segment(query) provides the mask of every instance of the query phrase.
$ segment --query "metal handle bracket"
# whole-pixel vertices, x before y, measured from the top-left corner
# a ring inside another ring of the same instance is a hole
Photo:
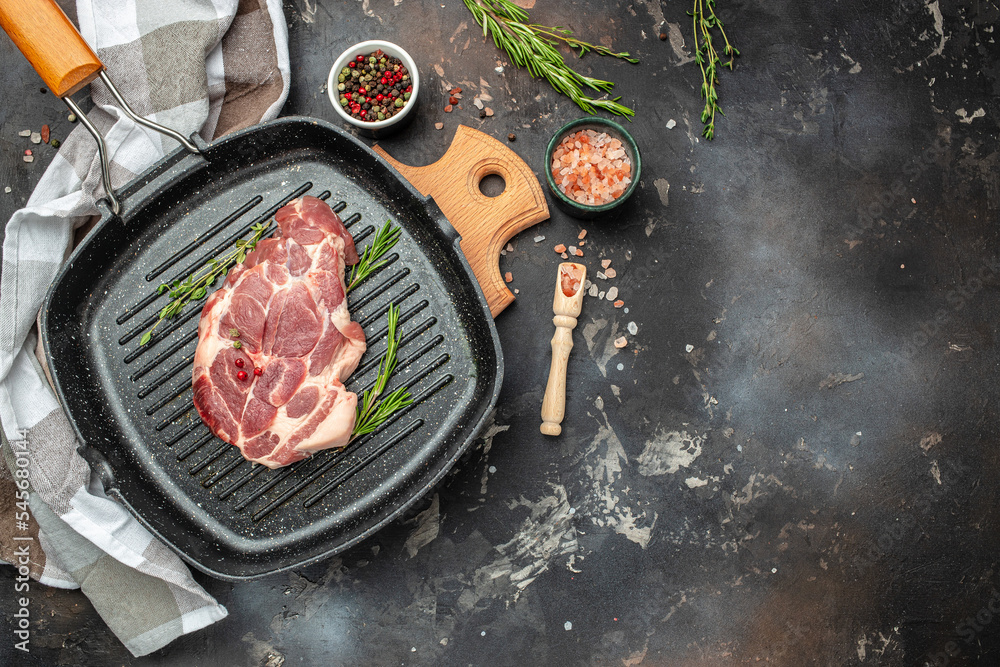
[[[111,184],[110,161],[107,145],[104,138],[82,110],[68,94],[63,99],[72,112],[78,117],[83,125],[92,135],[96,141],[101,162],[102,178],[103,185],[113,213],[118,216],[121,211],[121,204]],[[124,114],[136,123],[160,133],[177,141],[189,151],[195,154],[201,154],[201,150],[187,138],[172,129],[138,115],[134,111],[117,89],[105,72],[101,71],[99,76],[112,94]]]

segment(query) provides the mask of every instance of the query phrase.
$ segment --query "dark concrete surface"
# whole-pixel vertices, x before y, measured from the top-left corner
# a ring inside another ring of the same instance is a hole
[[[495,416],[477,447],[414,513],[341,556],[292,572],[238,585],[195,576],[231,612],[227,619],[142,659],[131,658],[79,592],[34,588],[32,654],[15,656],[1,639],[0,655],[25,665],[889,665],[1000,664],[997,405],[1000,172],[998,2],[939,0],[809,2],[722,0],[717,7],[743,56],[719,87],[724,111],[714,142],[699,141],[700,74],[690,61],[689,2],[579,0],[535,3],[532,18],[634,53],[639,66],[589,55],[577,63],[583,71],[618,82],[615,92],[637,112],[629,127],[644,154],[642,185],[618,216],[582,224],[553,208],[551,219],[521,234],[501,262],[520,294],[497,320],[506,359],[506,379]],[[480,35],[462,2],[287,0],[294,84],[284,112],[336,120],[322,87],[332,59],[350,42],[377,37],[401,43],[418,61],[427,90],[414,123],[381,145],[406,164],[428,164],[445,151],[459,122],[506,140],[541,175],[545,142],[581,110],[511,64]],[[629,312],[588,296],[575,335],[564,433],[557,440],[540,436],[538,414],[548,369],[554,243],[571,243],[587,228],[586,262],[592,276],[607,257],[618,274],[599,287],[617,286]],[[68,130],[64,112],[5,39],[0,40],[0,190],[0,219],[23,204],[51,156],[44,148],[35,164],[22,163],[20,129],[50,123],[56,136]],[[482,120],[470,102],[487,82],[495,116]],[[446,88],[464,87],[462,108],[445,114]],[[1,568],[2,600],[13,595],[13,570]],[[625,333],[629,345],[619,351],[610,341]]]

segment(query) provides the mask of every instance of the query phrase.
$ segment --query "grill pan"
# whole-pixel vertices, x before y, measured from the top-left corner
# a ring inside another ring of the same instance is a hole
[[[393,168],[402,166],[326,122],[304,118],[282,118],[206,143],[195,135],[188,140],[143,118],[135,121],[168,134],[185,144],[119,192],[111,191],[103,142],[97,134],[108,197],[100,201],[101,221],[67,259],[46,296],[40,318],[41,337],[55,389],[82,444],[80,449],[108,493],[126,506],[143,525],[195,567],[221,579],[239,580],[259,577],[331,556],[372,534],[433,488],[472,442],[495,404],[502,381],[503,357],[492,317],[513,299],[499,277],[495,255],[512,235],[548,215],[536,178],[516,156],[494,139],[463,127],[441,162],[452,169],[412,168],[422,193]],[[405,385],[415,400],[372,434],[358,438],[341,451],[327,450],[275,471],[246,461],[237,449],[210,434],[192,403],[191,373],[201,302],[193,302],[178,316],[161,324],[147,346],[138,344],[170,297],[156,293],[158,284],[184,278],[250,235],[253,224],[269,221],[280,206],[306,193],[326,199],[345,221],[361,253],[387,219],[401,227],[401,237],[382,266],[347,297],[352,316],[366,331],[368,349],[346,387],[359,393],[373,385],[386,344],[386,313],[391,302],[400,307],[399,363],[386,391]],[[114,90],[99,61],[55,4],[41,1],[32,13],[0,10],[0,22],[56,94],[77,111],[69,96],[98,76]],[[505,177],[509,190],[492,202],[478,191],[479,180],[492,172]],[[42,25],[60,49],[38,50],[29,39]],[[455,226],[468,231],[465,243],[428,192],[436,189]]]
[[[201,146],[201,155],[178,153],[121,192],[122,214],[106,215],[65,264],[47,295],[41,316],[41,335],[56,388],[85,447],[84,454],[98,472],[108,493],[122,501],[149,529],[203,571],[224,578],[247,578],[267,574],[333,554],[368,536],[433,487],[469,445],[494,404],[502,382],[502,354],[488,306],[462,253],[458,251],[458,236],[434,202],[423,197],[383,161],[351,136],[323,122],[285,117]],[[191,395],[191,363],[197,342],[198,303],[160,326],[148,345],[138,344],[170,297],[156,294],[158,284],[184,277],[250,234],[251,224],[268,221],[279,206],[304,193],[326,198],[344,219],[362,252],[385,219],[401,226],[403,234],[382,268],[349,294],[351,317],[365,328],[369,348],[346,387],[359,393],[373,384],[386,343],[386,309],[391,301],[401,307],[399,365],[387,389],[406,385],[416,400],[372,436],[359,438],[340,453],[328,450],[275,471],[246,461],[237,449],[212,435],[194,410]]]

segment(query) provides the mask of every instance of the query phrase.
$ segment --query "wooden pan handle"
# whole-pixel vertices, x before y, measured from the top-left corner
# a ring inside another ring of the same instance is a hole
[[[103,64],[54,0],[1,0],[0,5],[0,25],[54,94],[61,98],[71,95],[95,79],[104,68]]]
[[[586,270],[583,265],[571,263],[563,263],[559,265],[553,304],[554,322],[556,331],[551,341],[552,358],[548,379],[541,410],[542,423],[540,430],[542,434],[554,436],[561,434],[561,423],[565,415],[568,357],[573,346],[572,333],[582,308]],[[563,277],[568,275],[575,282],[569,283]],[[566,294],[567,288],[577,290],[570,294]]]
[[[423,195],[432,196],[449,221],[462,237],[461,247],[475,274],[494,317],[515,299],[500,274],[499,265],[500,252],[512,237],[528,227],[548,218],[548,207],[537,178],[525,162],[508,147],[485,133],[460,125],[450,146],[442,158],[430,165],[419,167],[405,165],[392,158],[378,144],[373,149],[394,167]],[[492,174],[498,174],[505,182],[505,190],[497,197],[488,197],[478,188],[483,178]]]

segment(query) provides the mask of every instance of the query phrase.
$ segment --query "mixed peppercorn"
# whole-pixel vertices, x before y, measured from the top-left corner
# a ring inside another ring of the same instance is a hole
[[[234,361],[235,366],[240,369],[236,375],[238,380],[244,381],[250,376],[245,370],[241,370],[245,367],[245,362],[243,358],[237,357]],[[239,338],[240,334],[238,330],[232,327],[229,332],[231,337],[235,339]],[[263,369],[255,366],[253,369],[253,376],[260,377],[263,373]],[[241,349],[242,345],[241,341],[235,340],[233,343],[233,349]]]
[[[409,100],[412,93],[412,83],[409,72],[401,61],[379,50],[367,55],[359,55],[345,66],[338,75],[339,102],[345,111],[358,120],[372,122],[387,120],[401,111]]]

